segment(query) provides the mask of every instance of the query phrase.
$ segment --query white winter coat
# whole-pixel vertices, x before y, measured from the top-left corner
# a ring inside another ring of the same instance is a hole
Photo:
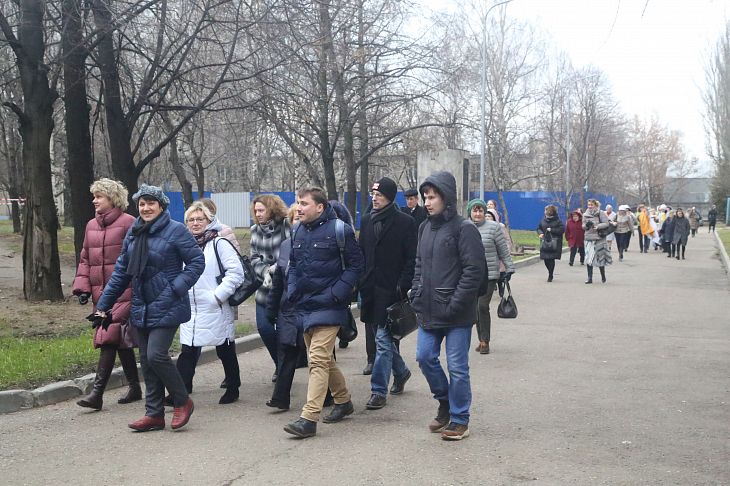
[[[236,288],[242,284],[244,279],[244,272],[238,256],[230,243],[224,238],[217,237],[207,243],[203,249],[205,260],[205,270],[196,283],[189,291],[189,296],[191,308],[191,320],[181,325],[180,330],[180,343],[190,346],[216,346],[222,344],[228,339],[234,339],[234,311],[228,303],[228,298],[232,295]],[[220,274],[213,244],[217,245],[218,254],[225,271],[225,276],[219,286],[215,278]],[[218,303],[217,297],[222,304]]]

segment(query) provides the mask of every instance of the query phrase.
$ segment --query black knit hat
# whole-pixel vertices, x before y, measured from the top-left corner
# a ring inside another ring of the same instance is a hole
[[[391,179],[387,177],[384,177],[372,185],[371,190],[376,190],[385,196],[390,202],[394,201],[398,191],[397,184]]]
[[[405,191],[404,195],[406,198],[416,196],[418,196],[418,191],[416,190],[418,189],[412,188]]]

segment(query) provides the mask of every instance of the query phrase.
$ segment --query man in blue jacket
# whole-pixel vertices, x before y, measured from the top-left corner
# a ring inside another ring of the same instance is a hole
[[[285,426],[285,431],[299,438],[314,437],[329,385],[335,403],[332,412],[322,420],[326,423],[338,422],[355,411],[344,377],[337,365],[333,354],[335,342],[340,326],[347,322],[352,295],[364,266],[363,258],[352,227],[339,221],[321,188],[313,187],[299,190],[297,196],[299,224],[293,235],[287,286],[288,298],[303,326],[305,342],[307,346],[310,366],[307,400],[299,419]],[[338,224],[344,236],[342,247],[338,241]]]
[[[428,427],[433,433],[441,432],[443,440],[460,440],[468,436],[469,410],[471,402],[471,391],[468,361],[472,326],[477,320],[477,303],[479,287],[485,272],[484,250],[479,232],[474,225],[457,214],[456,180],[450,172],[437,172],[426,178],[419,189],[430,217],[420,226],[414,278],[411,292],[412,306],[417,315],[419,325],[416,358],[434,397],[439,403],[437,416]],[[441,345],[444,340],[449,376],[448,380],[439,360]]]

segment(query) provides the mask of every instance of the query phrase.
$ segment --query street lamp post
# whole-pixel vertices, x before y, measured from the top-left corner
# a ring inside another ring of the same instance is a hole
[[[482,18],[482,32],[481,55],[481,63],[480,112],[481,143],[480,152],[480,174],[479,199],[484,197],[484,180],[485,168],[485,154],[486,138],[485,131],[486,117],[485,113],[486,83],[486,41],[487,19],[488,15],[495,7],[506,4],[513,0],[504,0],[494,4],[487,10]]]

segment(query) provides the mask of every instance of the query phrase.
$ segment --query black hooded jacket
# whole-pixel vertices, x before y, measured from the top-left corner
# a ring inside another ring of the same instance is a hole
[[[470,222],[457,214],[456,183],[454,176],[448,172],[442,171],[431,174],[418,189],[422,196],[426,185],[434,187],[444,200],[446,207],[442,213],[428,218],[419,229],[419,239],[416,258],[415,273],[412,286],[412,306],[417,313],[419,325],[426,329],[432,329],[471,325],[476,322],[478,292],[485,269],[484,249],[478,229]]]

